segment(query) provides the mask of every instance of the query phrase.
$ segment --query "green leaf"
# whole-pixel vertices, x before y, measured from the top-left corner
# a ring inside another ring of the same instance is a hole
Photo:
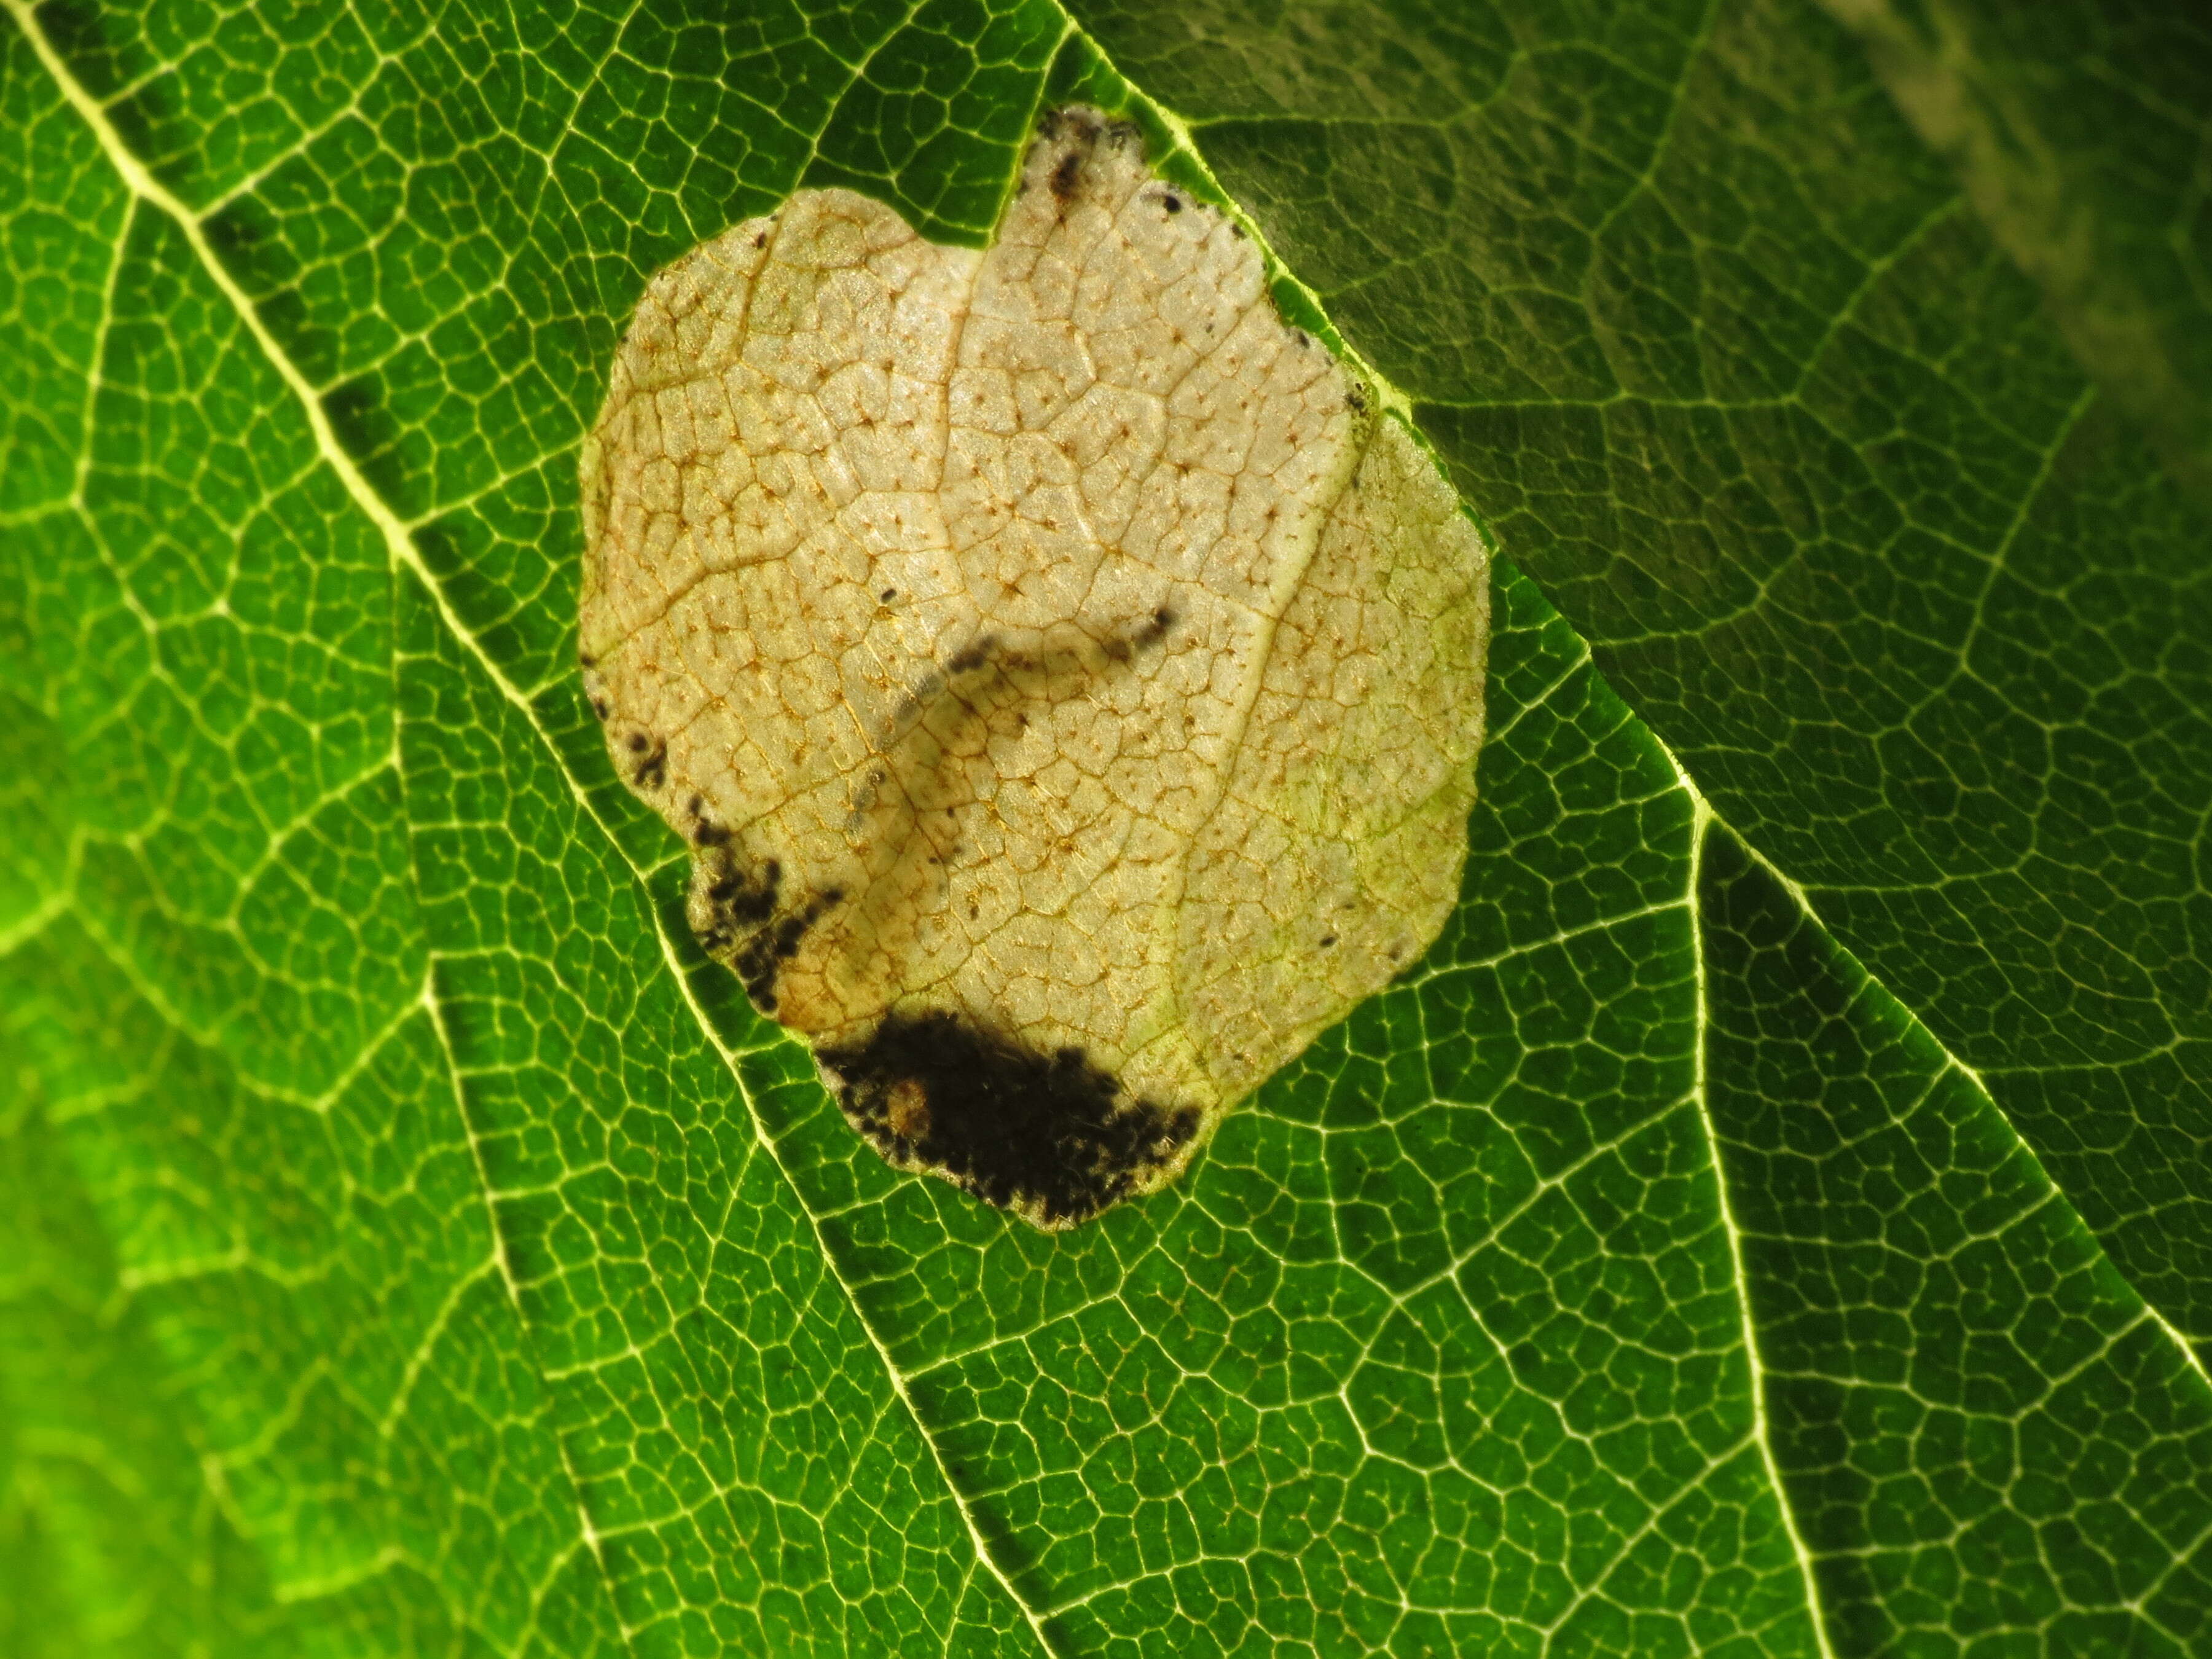
[[[2212,1652],[2212,1402],[2206,1165],[2212,711],[2206,520],[2188,489],[2193,375],[2138,374],[2142,352],[2193,362],[2175,121],[2197,84],[2185,30],[2162,35],[2146,139],[2109,122],[2090,155],[2049,114],[2075,66],[1950,6],[1936,56],[1979,120],[2034,125],[2062,182],[1917,113],[1967,181],[1899,115],[1856,40],[1805,5],[1241,8],[967,0],[632,9],[10,4],[0,57],[0,1641],[9,1653],[1972,1653]],[[1234,1113],[1178,1188],[1047,1236],[880,1163],[683,923],[684,850],[616,780],[574,672],[577,449],[629,309],[658,265],[805,184],[868,190],[939,240],[985,241],[1037,111],[1078,95],[1139,118],[1170,170],[1266,235],[1284,304],[1394,387],[1498,542],[1489,715],[1462,904],[1431,952]],[[2057,269],[2027,252],[2060,198],[2101,227]],[[2149,50],[2077,6],[2111,82]]]
[[[1986,1085],[2136,1285],[2193,1341],[2212,1342],[2212,1159],[2203,1127],[2212,1081],[2212,917],[2203,832],[2212,790],[2212,515],[2166,477],[2127,410],[2160,399],[2169,449],[2198,421],[2105,335],[2090,368],[2137,395],[2117,405],[2082,373],[2008,249],[2055,240],[2001,215],[1991,227],[1891,103],[1855,42],[1811,3],[1753,0],[1722,7],[1395,6],[1385,30],[1364,4],[1270,14],[1229,3],[1112,0],[1079,9],[1125,71],[1186,118],[1207,161],[1358,348],[1403,389],[1468,500],[1592,646],[1601,667],[1736,829],[1802,888],[1816,915]],[[2212,35],[2176,14],[2157,27],[2094,1],[2020,12],[2016,27],[1965,0],[1926,13],[1957,65],[1984,30],[1990,55],[1972,70],[2013,101],[1974,100],[1977,120],[2039,122],[2020,175],[2046,149],[2065,155],[2038,186],[2094,206],[2095,232],[2058,238],[2137,343],[2172,332],[2178,380],[2212,335],[2200,226]],[[2051,277],[2059,325],[2078,335],[2083,277]],[[2138,118],[2094,118],[2067,88],[2085,79]],[[2022,54],[2068,63],[2065,78],[2034,73]]]
[[[2116,6],[2035,12],[1973,0],[1912,8],[1878,0],[1829,0],[1829,9],[1864,40],[1873,66],[1915,130],[1955,163],[1967,195],[1999,245],[2041,289],[2054,322],[2105,395],[2138,421],[2173,477],[2212,501],[2212,295],[2203,223],[2203,167],[2212,152],[2212,118],[2204,101],[2212,61],[2212,35],[2185,13]]]

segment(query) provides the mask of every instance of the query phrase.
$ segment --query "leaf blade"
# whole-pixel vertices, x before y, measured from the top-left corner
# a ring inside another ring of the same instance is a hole
[[[651,15],[539,47],[565,88],[508,100],[447,178],[488,184],[482,219],[456,246],[489,246],[546,180],[577,190],[531,220],[516,294],[563,295],[574,313],[520,349],[490,266],[424,284],[416,334],[350,336],[343,270],[393,296],[392,243],[305,258],[312,219],[283,169],[346,119],[270,128],[262,151],[217,145],[164,188],[191,258],[159,255],[157,225],[138,264],[188,290],[208,324],[167,332],[259,349],[265,373],[223,384],[265,446],[273,487],[235,470],[191,557],[106,569],[71,514],[45,532],[58,596],[12,561],[10,628],[58,667],[26,691],[94,740],[91,776],[191,780],[222,805],[131,872],[131,812],[159,817],[162,791],[87,801],[46,786],[66,846],[108,860],[74,875],[37,815],[5,969],[46,1074],[88,1104],[62,1128],[126,1260],[173,1279],[151,1364],[188,1380],[185,1435],[208,1432],[250,1477],[240,1501],[256,1555],[298,1596],[330,1532],[400,1538],[488,1502],[507,1537],[454,1529],[405,1569],[302,1597],[304,1626],[340,1650],[813,1640],[872,1637],[866,1613],[962,1650],[1087,1648],[1146,1633],[1210,1649],[1261,1636],[1684,1650],[1831,1651],[1905,1606],[1808,1580],[1793,1534],[1820,1510],[1760,1444],[1760,1272],[1742,1282],[1698,1109],[1699,807],[1584,648],[1518,578],[1501,590],[1500,715],[1474,828],[1480,881],[1422,974],[1357,1014],[1237,1121],[1188,1191],[1080,1247],[1046,1247],[901,1181],[857,1150],[793,1048],[691,951],[672,906],[672,848],[614,781],[565,664],[569,444],[588,410],[592,341],[610,341],[652,257],[576,204],[623,198],[611,134],[643,155],[675,129]],[[318,1226],[360,1231],[345,1273],[395,1295],[369,1267],[380,1252],[442,1260],[445,1273],[382,1304],[411,1340],[426,1315],[451,1348],[380,1395],[405,1437],[477,1412],[471,1480],[441,1492],[447,1463],[374,1451],[334,1484],[327,1472],[381,1436],[331,1428],[312,1445],[286,1426],[314,1383],[319,1311],[307,1282],[252,1304],[220,1284],[217,1257],[314,1257]],[[281,527],[300,567],[356,582],[351,598],[253,619],[336,680],[276,687],[270,706],[363,722],[301,787],[217,748],[101,750],[137,715],[222,726],[226,652],[192,598],[240,562],[221,533],[247,508]],[[986,222],[1060,35],[1036,6],[969,21],[1019,72],[989,82],[999,125],[968,151],[885,147],[893,107],[922,108],[959,77],[903,90],[871,79],[902,35],[823,20],[823,152],[951,235]],[[256,938],[280,995],[252,1003],[253,975],[197,974],[210,944],[133,895],[191,871],[208,894],[262,889]],[[470,1174],[447,1185],[448,1233],[415,1216],[380,1237],[333,1194],[378,1175],[379,1125]],[[665,1316],[673,1291],[699,1320],[749,1327],[763,1351],[813,1346],[834,1396],[808,1401],[786,1382],[735,1387]],[[595,155],[506,185],[485,173],[533,121],[603,103]],[[194,524],[110,447],[93,515]],[[447,71],[483,42],[404,19],[387,46]],[[763,184],[679,185],[655,206],[657,235]],[[153,399],[121,378],[103,404],[101,443],[143,442]],[[272,1390],[216,1338],[273,1337],[297,1358]],[[307,1085],[359,1092],[321,1145],[300,1134]],[[155,184],[192,129],[147,101],[143,144]],[[331,1011],[380,1044],[366,1062],[302,1048]],[[287,826],[303,858],[239,858],[238,822]],[[186,1127],[98,1092],[116,1079],[205,1115]],[[746,154],[756,123],[707,116],[702,155]],[[1620,40],[1632,64],[1701,51],[1703,36]],[[2156,1506],[2169,1541],[2203,1493],[2179,1475]],[[2184,1575],[2142,1593],[2185,1645]],[[394,934],[339,939],[329,916],[409,916]],[[534,1492],[487,1474],[518,1433]],[[2024,411],[2071,407],[2033,378],[2008,384]],[[540,1563],[525,1595],[471,1578]],[[756,1484],[715,1487],[751,1435]],[[372,1076],[386,1049],[417,1057],[406,1079]],[[2187,1377],[2168,1390],[2177,1420],[2197,1407]],[[387,232],[429,204],[418,195],[379,222]]]
[[[1887,104],[1849,37],[1810,5],[1771,4],[1570,19],[1539,4],[1392,12],[1417,49],[1394,59],[1350,40],[1363,10],[1334,7],[1279,27],[1228,9],[1079,6],[1103,44],[1188,122],[1216,172],[1316,287],[1352,343],[1406,390],[1466,496],[1590,641],[1601,666],[1733,826],[1777,861],[1844,943],[1980,1074],[2131,1279],[2192,1341],[2211,1330],[2199,1119],[2208,1089],[2197,915],[2206,899],[2188,860],[2212,764],[2200,641],[2212,624],[2204,554],[2212,525],[2085,381],[2023,277],[1960,201],[1957,184]],[[1441,80],[1441,42],[1472,34],[1460,82]],[[1248,88],[1278,83],[1292,100],[1278,113]]]

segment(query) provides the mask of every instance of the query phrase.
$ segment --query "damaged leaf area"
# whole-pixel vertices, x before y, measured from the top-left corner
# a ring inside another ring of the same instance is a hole
[[[1232,220],[1151,173],[1136,130],[1077,107],[1046,118],[988,252],[933,245],[889,206],[842,189],[808,190],[680,258],[653,280],[614,361],[606,403],[581,459],[586,550],[580,632],[586,686],[622,775],[692,846],[691,927],[763,1010],[808,1039],[849,1121],[893,1164],[936,1174],[1043,1227],[1067,1226],[1175,1179],[1218,1117],[1433,941],[1457,898],[1483,715],[1488,552],[1430,461],[1345,365],[1276,312],[1260,253]]]

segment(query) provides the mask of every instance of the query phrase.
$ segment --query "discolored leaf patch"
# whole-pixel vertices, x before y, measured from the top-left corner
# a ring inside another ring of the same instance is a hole
[[[1280,319],[1258,252],[1230,219],[1152,176],[1134,130],[1074,109],[1047,118],[988,252],[925,243],[890,208],[843,190],[805,191],[683,258],[653,279],[623,343],[582,467],[587,547],[580,630],[586,683],[622,775],[695,846],[690,923],[763,1009],[808,1038],[854,1125],[895,1164],[933,1172],[1042,1226],[1066,1226],[1174,1178],[1218,1116],[1431,942],[1455,901],[1481,726],[1488,554],[1427,459],[1325,348]]]

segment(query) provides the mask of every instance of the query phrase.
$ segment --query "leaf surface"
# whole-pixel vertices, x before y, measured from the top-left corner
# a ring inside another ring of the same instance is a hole
[[[2204,720],[2202,520],[2038,315],[2038,299],[1834,25],[1778,4],[1679,18],[1338,9],[1272,36],[1202,6],[1066,16],[1043,0],[721,12],[189,7],[15,8],[0,47],[6,347],[0,675],[0,1533],[13,1651],[1731,1653],[2194,1651],[2212,1644],[2212,1391],[2182,1334],[2212,1334],[2198,1232]],[[653,269],[805,183],[866,190],[941,240],[987,234],[1038,108],[1078,94],[1128,110],[1188,182],[1253,213],[1291,310],[1364,356],[1399,390],[1498,542],[1489,712],[1462,903],[1433,950],[1235,1112],[1177,1188],[1049,1237],[881,1164],[683,922],[683,848],[617,781],[577,684],[575,455],[627,313]]]
[[[2208,334],[2197,221],[2212,43],[2197,23],[2127,24],[2130,8],[2084,3],[2008,27],[1992,8],[1941,6],[1944,63],[2010,100],[1958,94],[1960,120],[2039,122],[2034,151],[2004,163],[2088,214],[2095,234],[1975,210],[1990,194],[1983,139],[1960,181],[1898,112],[1855,41],[1814,5],[1784,0],[1719,7],[1397,6],[1381,32],[1365,6],[1317,7],[1277,23],[1245,7],[1112,3],[1079,9],[1124,70],[1189,121],[1201,152],[1357,347],[1402,387],[1469,501],[1590,643],[1601,666],[1734,826],[1802,890],[1817,915],[1985,1084],[2134,1283],[2191,1340],[2212,1338],[2212,1177],[2202,1127],[2212,1066],[2203,822],[2212,802],[2212,515],[2166,471],[2128,408],[2154,398],[2165,448],[2196,453],[2194,398],[2125,361],[2135,351],[2180,369]],[[2088,367],[2137,394],[2116,404],[2068,351],[2090,278],[2115,320]],[[2044,295],[2014,262],[2024,243],[2082,266]],[[2097,118],[2065,88],[2090,83],[2128,119]]]

